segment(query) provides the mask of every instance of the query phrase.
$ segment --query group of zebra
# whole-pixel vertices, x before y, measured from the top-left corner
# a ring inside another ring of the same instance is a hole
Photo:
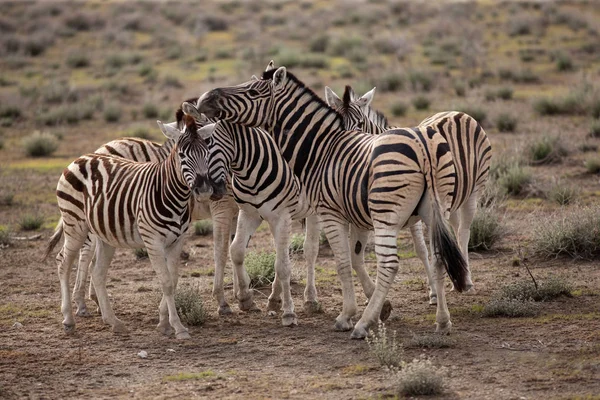
[[[430,290],[430,304],[437,304],[436,331],[446,333],[452,329],[443,284],[446,271],[457,291],[469,290],[473,286],[467,259],[468,238],[478,196],[487,178],[492,148],[480,123],[462,112],[445,112],[434,115],[413,128],[390,128],[384,116],[370,108],[374,90],[358,98],[348,86],[341,99],[327,87],[325,102],[284,67],[276,68],[271,60],[262,76],[236,86],[213,89],[200,97],[182,103],[172,124],[158,124],[168,140],[162,145],[139,139],[120,139],[104,145],[94,153],[82,156],[69,165],[58,182],[57,195],[61,219],[46,249],[46,257],[64,235],[64,244],[57,257],[65,331],[71,332],[75,325],[68,282],[71,266],[79,253],[78,275],[73,293],[79,315],[87,315],[84,296],[89,264],[95,254],[90,293],[95,295],[104,321],[119,333],[127,330],[112,310],[106,290],[106,273],[116,247],[145,248],[162,285],[158,330],[167,336],[174,331],[177,339],[190,337],[177,314],[174,297],[178,279],[178,259],[185,235],[193,216],[212,216],[215,242],[215,272],[213,290],[221,314],[232,313],[224,294],[223,276],[229,250],[234,269],[234,294],[242,311],[255,309],[249,277],[243,266],[247,242],[264,219],[268,223],[276,244],[275,278],[267,309],[282,312],[282,325],[298,324],[290,289],[289,245],[293,220],[306,219],[306,233],[304,247],[307,269],[304,309],[309,313],[319,309],[314,273],[321,227],[333,251],[342,288],[343,308],[335,323],[335,330],[352,330],[357,307],[352,278],[354,268],[369,301],[361,318],[354,327],[351,338],[364,338],[370,325],[388,317],[391,307],[385,298],[398,270],[397,231],[410,227],[418,256],[425,264]],[[373,283],[364,266],[364,248],[373,230],[378,277]],[[431,249],[429,257],[420,221],[427,225]],[[454,230],[456,239],[450,232],[448,221]]]

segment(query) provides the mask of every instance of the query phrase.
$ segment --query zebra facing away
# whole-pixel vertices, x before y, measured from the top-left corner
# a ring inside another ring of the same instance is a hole
[[[459,245],[467,261],[467,290],[473,289],[473,285],[468,260],[468,246],[470,234],[470,227],[476,210],[478,194],[482,191],[488,177],[491,158],[491,145],[484,130],[478,122],[466,113],[452,111],[438,113],[423,120],[419,126],[434,126],[447,141],[450,147],[456,168],[457,176],[457,188],[454,202],[459,206],[450,216],[450,222],[458,239]],[[330,106],[338,111],[343,116],[345,128],[361,130],[366,133],[380,134],[390,129],[397,129],[388,125],[387,120],[383,114],[375,110],[370,106],[375,92],[375,88],[359,98],[350,86],[346,86],[342,100],[330,88],[326,88],[326,99]],[[432,275],[433,271],[429,263],[427,250],[420,224],[415,224],[411,229],[417,254],[424,264],[426,268],[430,289],[430,303],[435,305],[436,297],[435,286],[431,284]]]
[[[233,195],[240,209],[235,237],[230,247],[230,252],[237,281],[236,296],[240,299],[252,299],[249,277],[243,266],[248,241],[264,219],[268,223],[276,244],[275,279],[268,301],[268,310],[277,311],[283,308],[282,321],[283,326],[298,325],[290,288],[290,265],[289,250],[292,220],[307,218],[305,246],[304,250],[307,266],[307,281],[304,307],[307,312],[316,312],[319,307],[314,280],[314,265],[318,253],[319,239],[318,222],[315,213],[306,201],[302,185],[282,156],[272,137],[262,130],[219,120],[209,142],[210,154],[209,170],[211,181],[222,182],[232,173],[232,189]],[[183,112],[197,119],[202,117],[195,106],[187,102],[182,105]]]
[[[213,296],[219,304],[218,313],[222,315],[231,314],[231,309],[225,300],[223,278],[228,255],[228,245],[235,231],[238,208],[231,195],[227,195],[219,200],[200,200],[195,203],[193,219],[206,218],[210,217],[213,222],[213,229],[215,268],[213,291]],[[174,139],[169,139],[162,144],[138,138],[122,138],[106,143],[99,148],[93,153],[116,156],[139,162],[160,162],[167,158],[176,142]],[[95,246],[90,235],[81,250],[73,294],[73,299],[77,307],[76,316],[89,316],[85,300],[85,290],[88,274],[88,267],[92,259]],[[167,127],[158,121],[163,134],[168,137]],[[91,299],[97,300],[91,283],[89,293]],[[203,126],[209,122],[205,117],[197,127]],[[240,308],[245,309],[241,303]]]
[[[358,310],[352,282],[348,236],[348,223],[366,232],[373,229],[375,233],[375,248],[378,267],[376,285],[372,293],[366,293],[370,300],[361,318],[352,331],[352,338],[364,338],[370,325],[376,323],[387,293],[399,267],[396,238],[399,230],[422,219],[428,224],[432,244],[438,297],[436,319],[437,331],[445,333],[450,331],[452,325],[445,299],[443,281],[444,267],[458,291],[465,290],[466,263],[443,217],[450,211],[454,195],[455,168],[448,144],[433,127],[420,127],[394,130],[385,135],[376,136],[344,130],[342,116],[331,108],[284,67],[272,68],[272,62],[259,80],[254,79],[236,86],[213,89],[199,99],[197,105],[198,111],[219,119],[250,126],[263,126],[272,135],[282,154],[305,188],[307,201],[317,212],[336,259],[344,300],[341,314],[336,319],[335,329],[340,330],[352,330],[352,318]]]
[[[177,339],[189,339],[189,333],[180,321],[175,306],[174,295],[178,279],[178,260],[183,242],[183,236],[190,224],[193,204],[191,195],[209,197],[213,192],[213,184],[209,181],[206,160],[208,149],[202,137],[211,133],[215,124],[209,125],[198,131],[193,119],[188,117],[183,133],[173,128],[168,131],[176,143],[167,158],[161,162],[140,163],[113,156],[90,154],[78,158],[65,169],[57,185],[57,198],[62,220],[46,249],[46,258],[64,233],[64,244],[57,257],[58,271],[61,287],[63,326],[67,333],[74,332],[75,324],[70,298],[69,279],[71,266],[89,233],[96,235],[96,264],[91,273],[103,319],[117,333],[127,332],[125,325],[115,316],[109,301],[106,289],[106,273],[116,247],[135,248],[146,247],[152,264],[161,282],[163,295],[159,308],[159,323],[157,329],[164,334],[171,334],[174,327]],[[219,192],[222,185],[214,185]]]

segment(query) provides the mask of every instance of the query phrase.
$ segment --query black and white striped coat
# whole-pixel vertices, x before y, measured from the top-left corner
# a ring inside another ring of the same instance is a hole
[[[420,127],[394,130],[385,135],[375,136],[344,130],[342,117],[283,67],[276,69],[269,67],[260,80],[253,80],[237,86],[215,89],[200,97],[197,107],[201,113],[249,126],[264,126],[273,137],[285,159],[305,187],[307,199],[312,207],[316,207],[325,232],[335,254],[344,297],[343,311],[336,320],[336,329],[347,330],[352,328],[351,319],[357,310],[351,275],[347,224],[351,224],[365,231],[374,229],[378,271],[377,283],[366,310],[351,335],[357,338],[366,336],[368,327],[377,321],[388,290],[398,270],[398,260],[396,239],[397,231],[421,218],[429,225],[436,256],[435,261],[439,297],[437,318],[438,330],[448,331],[451,325],[442,286],[444,266],[459,291],[465,288],[465,262],[442,216],[451,210],[455,188],[455,168],[447,141],[433,127]]]

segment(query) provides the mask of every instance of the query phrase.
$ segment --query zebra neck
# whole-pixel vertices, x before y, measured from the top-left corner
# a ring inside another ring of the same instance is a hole
[[[379,134],[383,132],[389,128],[387,119],[384,114],[376,110],[369,106],[365,112],[366,122],[371,124],[370,129],[366,131],[375,134]]]
[[[176,145],[174,145],[166,160],[158,165],[158,173],[156,174],[155,189],[155,193],[160,193],[161,198],[167,203],[171,209],[183,210],[188,206],[191,195],[191,191],[183,177],[180,164],[177,153],[178,150]]]
[[[164,155],[164,158],[167,158],[171,152],[173,148],[174,148],[176,143],[174,139],[168,139],[168,140],[164,142],[162,146],[160,148],[161,153]]]

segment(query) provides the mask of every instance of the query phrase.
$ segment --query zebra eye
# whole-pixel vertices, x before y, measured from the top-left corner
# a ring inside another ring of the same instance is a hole
[[[250,89],[249,91],[248,89],[248,94],[251,96],[258,96],[259,94],[259,92],[258,91],[254,89]]]

